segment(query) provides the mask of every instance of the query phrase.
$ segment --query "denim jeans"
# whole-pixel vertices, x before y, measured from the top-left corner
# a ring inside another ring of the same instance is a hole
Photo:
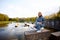
[[[37,31],[41,29],[41,28],[45,26],[44,24],[36,24],[36,27],[34,27],[38,30]]]

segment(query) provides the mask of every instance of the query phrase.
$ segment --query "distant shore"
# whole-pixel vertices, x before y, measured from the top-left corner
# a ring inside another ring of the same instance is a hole
[[[0,21],[0,27],[4,27],[12,21]]]

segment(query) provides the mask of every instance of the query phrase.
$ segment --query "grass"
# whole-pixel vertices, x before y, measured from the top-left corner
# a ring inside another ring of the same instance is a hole
[[[3,27],[10,23],[12,21],[0,21],[0,27]]]

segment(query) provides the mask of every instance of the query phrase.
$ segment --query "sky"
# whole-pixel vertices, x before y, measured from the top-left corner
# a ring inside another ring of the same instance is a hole
[[[0,0],[0,13],[6,14],[10,17],[12,18],[17,17],[21,18],[22,17],[26,17],[24,18],[29,17],[33,17],[37,16],[38,12],[42,12],[43,17],[44,16],[49,15],[55,13],[59,11],[60,4],[60,0]]]

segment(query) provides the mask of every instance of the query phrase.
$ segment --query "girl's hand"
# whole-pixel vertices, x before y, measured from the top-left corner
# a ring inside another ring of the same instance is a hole
[[[37,24],[42,24],[42,22],[37,22]]]
[[[42,22],[39,22],[39,24],[42,24]]]

